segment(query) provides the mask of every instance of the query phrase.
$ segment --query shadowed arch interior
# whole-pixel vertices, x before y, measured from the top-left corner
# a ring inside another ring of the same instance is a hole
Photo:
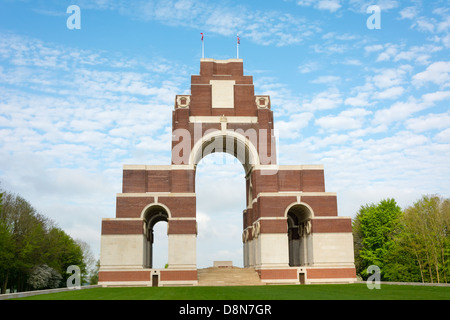
[[[289,266],[302,266],[308,264],[308,241],[311,230],[311,224],[312,212],[308,207],[302,204],[295,204],[290,207],[287,213],[289,248]]]
[[[163,221],[168,222],[169,215],[165,208],[156,204],[151,206],[147,209],[143,215],[144,221],[144,234],[146,237],[144,248],[144,266],[149,268],[153,268],[153,254],[154,232],[154,227],[158,222]]]

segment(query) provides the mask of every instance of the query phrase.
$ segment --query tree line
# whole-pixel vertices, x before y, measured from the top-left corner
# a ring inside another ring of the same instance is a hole
[[[69,265],[76,265],[81,269],[81,282],[86,282],[93,271],[91,266],[95,264],[93,256],[87,243],[80,240],[75,240],[57,226],[55,222],[41,214],[26,200],[20,196],[4,191],[0,196],[0,288],[2,295],[8,289],[13,292],[64,287],[70,274],[66,272]]]
[[[381,270],[381,280],[386,281],[434,283],[450,283],[450,199],[445,199],[436,195],[432,196],[424,196],[412,205],[403,210],[399,207],[394,199],[385,199],[376,204],[365,205],[361,207],[353,221],[353,232],[355,255],[355,263],[357,272],[364,280],[368,278],[367,269],[370,265],[377,265]]]

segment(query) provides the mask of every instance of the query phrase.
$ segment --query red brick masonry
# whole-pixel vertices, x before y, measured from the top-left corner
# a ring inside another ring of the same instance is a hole
[[[197,281],[197,270],[187,270],[181,271],[175,270],[173,271],[165,270],[160,272],[161,275],[160,278],[161,281]]]
[[[99,282],[105,282],[126,281],[150,281],[150,271],[100,271],[99,274]]]
[[[143,220],[102,220],[102,235],[125,234],[123,235],[142,234],[143,232]]]
[[[323,269],[319,268],[315,269],[316,268],[312,269],[307,269],[307,278],[310,279],[322,279],[345,278],[351,278],[355,279],[356,277],[356,272],[355,268],[333,268]]]
[[[278,279],[297,279],[297,269],[276,269],[272,270],[258,270],[261,280]]]
[[[131,281],[129,282],[138,281],[150,281],[151,270],[145,270],[143,271],[103,271],[99,272],[99,282],[108,282]],[[171,271],[167,270],[160,270],[160,281],[197,281],[197,270],[175,270]]]
[[[345,219],[329,219],[312,219],[312,233],[341,233],[352,232],[352,225],[351,218]]]
[[[306,268],[307,279],[328,279],[351,278],[356,279],[356,272],[355,268]],[[261,280],[278,280],[297,279],[297,271],[296,267],[291,269],[284,269],[262,270],[258,270]]]

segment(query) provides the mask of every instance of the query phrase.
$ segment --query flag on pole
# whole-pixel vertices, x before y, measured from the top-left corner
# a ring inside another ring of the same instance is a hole
[[[204,34],[203,33],[199,33],[201,34],[202,48],[202,58],[204,58],[204,40],[203,42],[204,38]]]
[[[239,49],[240,39],[239,35],[237,35],[237,59],[239,59]]]

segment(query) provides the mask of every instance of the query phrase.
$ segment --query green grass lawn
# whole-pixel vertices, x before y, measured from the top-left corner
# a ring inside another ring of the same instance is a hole
[[[230,287],[144,287],[122,288],[96,288],[32,296],[21,299],[34,300],[450,300],[450,287],[409,286],[405,285],[381,285],[381,289],[369,290],[365,284],[345,284],[343,285],[293,285]]]

